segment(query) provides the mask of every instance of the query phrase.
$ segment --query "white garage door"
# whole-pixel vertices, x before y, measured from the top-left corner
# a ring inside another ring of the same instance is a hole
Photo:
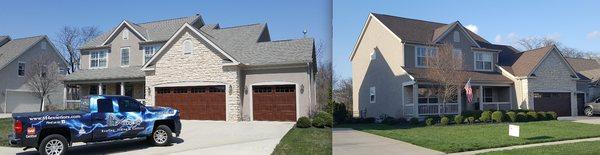
[[[40,100],[35,97],[31,92],[15,91],[6,91],[6,108],[7,106],[6,112],[10,113],[29,112],[35,112],[39,111],[40,107]]]

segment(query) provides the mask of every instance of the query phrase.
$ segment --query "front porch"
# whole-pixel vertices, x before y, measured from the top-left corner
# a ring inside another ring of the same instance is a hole
[[[68,104],[79,103],[81,98],[81,97],[91,95],[119,95],[128,96],[132,97],[141,102],[145,102],[145,81],[141,81],[132,81],[110,82],[85,82],[81,83],[73,82],[65,82],[65,94],[64,98],[65,103],[69,108]]]
[[[465,90],[462,87],[454,98],[445,103],[434,94],[436,84],[428,83],[418,83],[412,82],[403,84],[402,94],[403,92],[404,116],[407,117],[420,117],[436,115],[456,115],[462,113],[463,111],[482,110],[508,110],[513,109],[512,99],[513,97],[513,86],[509,84],[482,84],[472,83],[473,98],[471,103],[467,103],[467,99]]]

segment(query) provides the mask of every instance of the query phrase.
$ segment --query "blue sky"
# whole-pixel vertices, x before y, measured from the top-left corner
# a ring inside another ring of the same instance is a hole
[[[351,0],[334,0],[333,9],[334,18],[333,23],[334,28],[333,51],[333,63],[336,74],[342,77],[351,77],[351,66],[349,60],[349,56],[367,17],[370,12],[386,14],[403,17],[447,23],[459,20],[464,26],[473,25],[477,27],[478,34],[491,42],[511,45],[516,39],[534,36],[555,38],[567,46],[587,51],[600,52],[600,5],[600,1],[585,1],[533,0],[528,1],[518,0],[477,1],[473,0],[457,1],[433,1],[429,0],[409,1],[393,1],[389,0],[375,1]]]
[[[259,23],[268,23],[272,40],[290,39],[303,37],[302,31],[307,29],[309,37],[314,37],[317,42],[321,42],[331,47],[331,1],[315,0],[289,1],[269,0],[244,1],[240,0],[222,0],[216,1],[202,0],[186,1],[120,0],[84,1],[76,0],[68,0],[46,1],[19,0],[3,2],[0,6],[0,35],[9,35],[13,38],[18,38],[44,34],[54,38],[62,26],[96,26],[104,32],[116,26],[124,19],[136,22],[142,22],[187,16],[191,16],[200,13],[206,23],[219,23],[222,27],[226,27]],[[329,52],[325,59],[330,59],[331,52]],[[325,51],[331,51],[329,47]]]

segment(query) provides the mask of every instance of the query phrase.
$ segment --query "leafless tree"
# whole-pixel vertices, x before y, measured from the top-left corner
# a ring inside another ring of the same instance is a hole
[[[574,58],[588,58],[590,59],[598,57],[597,55],[592,52],[586,52],[575,48],[567,47],[557,40],[547,37],[527,37],[529,38],[525,38],[519,39],[516,43],[519,47],[520,45],[520,49],[525,51],[543,47],[547,46],[556,45],[564,56]]]
[[[29,62],[25,64],[24,76],[26,80],[26,84],[33,92],[34,96],[41,100],[40,111],[44,111],[45,101],[48,99],[49,95],[58,92],[60,87],[62,84],[61,80],[63,77],[59,72],[59,67],[57,63],[51,60],[56,60],[51,58],[55,56],[47,52],[39,53],[36,58]]]
[[[427,79],[436,84],[432,86],[432,94],[441,100],[443,112],[441,113],[446,114],[446,103],[456,102],[458,94],[465,84],[467,80],[468,74],[463,69],[462,57],[457,55],[453,52],[453,46],[449,44],[443,44],[438,46],[438,49],[436,53],[430,53],[426,60],[426,65],[429,67],[426,70],[426,75]]]
[[[78,49],[85,43],[98,36],[101,32],[95,27],[81,27],[81,28],[69,26],[64,26],[56,35],[55,41],[62,52],[64,54],[67,56],[67,60],[69,64],[70,70],[71,73],[76,71],[80,58],[80,52]]]
[[[351,108],[352,106],[352,79],[350,78],[340,78],[339,76],[335,76],[333,81],[334,81],[333,97],[336,102],[344,104],[347,108]]]
[[[321,42],[317,45],[316,50],[317,65],[316,82],[317,86],[316,87],[317,91],[316,95],[318,109],[324,109],[330,100],[332,100],[332,78],[333,74],[332,65],[330,58],[330,52],[327,52],[325,48],[326,47],[325,43]]]

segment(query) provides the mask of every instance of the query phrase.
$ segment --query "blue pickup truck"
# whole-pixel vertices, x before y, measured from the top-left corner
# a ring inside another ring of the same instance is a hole
[[[24,150],[30,148],[36,148],[41,155],[49,154],[54,155],[64,154],[68,146],[75,142],[97,142],[126,139],[131,138],[146,138],[148,142],[158,146],[163,146],[170,145],[173,138],[173,134],[178,137],[181,130],[179,111],[175,109],[164,107],[152,107],[146,106],[131,97],[123,96],[111,96],[102,95],[98,96],[87,96],[82,98],[78,110],[48,112],[16,113],[12,114],[14,133],[9,136],[9,141],[11,145],[24,147]]]

